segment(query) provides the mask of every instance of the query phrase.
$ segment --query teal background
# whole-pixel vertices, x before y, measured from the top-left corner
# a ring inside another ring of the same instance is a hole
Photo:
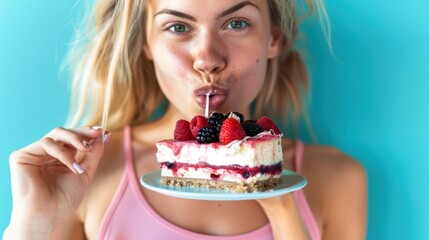
[[[315,133],[320,143],[334,145],[361,162],[367,170],[369,182],[369,208],[368,239],[428,239],[429,193],[427,185],[429,181],[427,170],[429,166],[428,150],[429,120],[429,28],[428,1],[419,0],[405,1],[337,0],[327,0],[327,7],[331,18],[333,50],[337,59],[332,56],[316,22],[312,19],[303,27],[307,34],[308,62],[313,82],[312,86],[313,92],[309,98],[309,112]],[[10,152],[24,146],[41,137],[52,128],[63,125],[68,109],[68,76],[60,71],[73,31],[73,27],[84,1],[75,6],[75,1],[69,0],[20,1],[4,0],[0,2],[0,184],[0,232],[8,225],[11,208],[10,177],[8,159]],[[308,134],[302,130],[302,138],[310,142]]]

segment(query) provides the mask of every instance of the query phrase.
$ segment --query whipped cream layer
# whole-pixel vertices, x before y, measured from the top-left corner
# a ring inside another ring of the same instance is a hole
[[[162,168],[161,176],[166,177],[176,177],[192,179],[201,179],[208,180],[223,181],[239,183],[246,182],[249,184],[255,183],[258,181],[262,181],[266,180],[270,178],[281,178],[281,172],[277,174],[262,173],[258,173],[252,176],[247,177],[247,178],[243,176],[243,174],[225,169],[200,168],[179,168],[175,170],[170,169],[166,167]]]
[[[222,166],[235,165],[253,167],[262,165],[269,166],[277,163],[283,161],[283,155],[281,143],[281,135],[267,131],[261,133],[254,137],[247,137],[242,140],[233,141],[229,144],[225,145],[218,143],[201,144],[194,140],[190,141],[186,141],[164,140],[157,143],[157,161],[161,163],[168,162],[174,162],[190,164],[206,164],[214,166]]]

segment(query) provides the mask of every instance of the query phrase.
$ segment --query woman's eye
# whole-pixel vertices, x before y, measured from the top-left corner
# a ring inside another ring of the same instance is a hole
[[[249,25],[246,21],[242,20],[232,20],[234,21],[230,21],[227,25],[226,28],[229,29],[237,30],[241,30],[249,26]]]
[[[170,32],[175,33],[183,33],[189,31],[189,29],[186,25],[182,24],[175,24],[171,25],[168,29]]]

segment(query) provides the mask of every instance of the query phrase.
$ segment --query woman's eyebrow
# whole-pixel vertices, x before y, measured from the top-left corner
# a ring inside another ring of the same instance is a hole
[[[260,11],[260,8],[256,5],[253,3],[249,1],[244,1],[242,2],[237,4],[225,10],[219,14],[217,15],[217,19],[218,19],[227,15],[231,14],[248,5],[252,6],[256,8]]]
[[[253,6],[259,10],[261,9],[256,5],[253,3],[249,1],[244,1],[242,2],[237,4],[225,10],[216,16],[216,19],[218,19],[230,14],[231,14],[248,5]],[[157,15],[162,14],[168,14],[183,18],[188,19],[192,21],[196,22],[196,18],[190,15],[179,11],[168,9],[164,9],[154,14],[154,19]]]
[[[190,15],[179,11],[168,9],[164,9],[154,14],[154,19],[157,15],[162,14],[168,14],[183,18],[189,19],[190,20],[196,22],[196,18]]]

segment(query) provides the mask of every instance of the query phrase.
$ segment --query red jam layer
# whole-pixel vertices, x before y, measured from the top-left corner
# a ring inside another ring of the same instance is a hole
[[[259,173],[264,174],[269,174],[274,175],[281,174],[282,170],[282,162],[272,165],[268,166],[264,165],[253,167],[244,166],[236,165],[232,165],[224,166],[226,165],[217,166],[211,165],[206,163],[198,164],[174,163],[170,162],[162,162],[160,167],[164,167],[164,166],[173,171],[173,174],[177,174],[178,169],[183,169],[187,170],[190,168],[198,169],[201,168],[210,168],[215,170],[220,169],[225,169],[234,173],[242,175],[244,179],[254,176]]]
[[[180,153],[181,149],[184,145],[193,145],[197,148],[209,148],[218,149],[225,148],[228,146],[218,142],[206,144],[201,144],[196,141],[197,140],[181,141],[177,141],[170,139],[166,140],[163,140],[157,143],[158,144],[166,145],[167,146],[173,150],[174,155],[176,155],[176,156]],[[257,143],[265,141],[268,141],[279,138],[279,135],[273,134],[267,134],[259,137],[250,138],[242,142],[241,144],[244,144],[252,146],[254,148]]]

